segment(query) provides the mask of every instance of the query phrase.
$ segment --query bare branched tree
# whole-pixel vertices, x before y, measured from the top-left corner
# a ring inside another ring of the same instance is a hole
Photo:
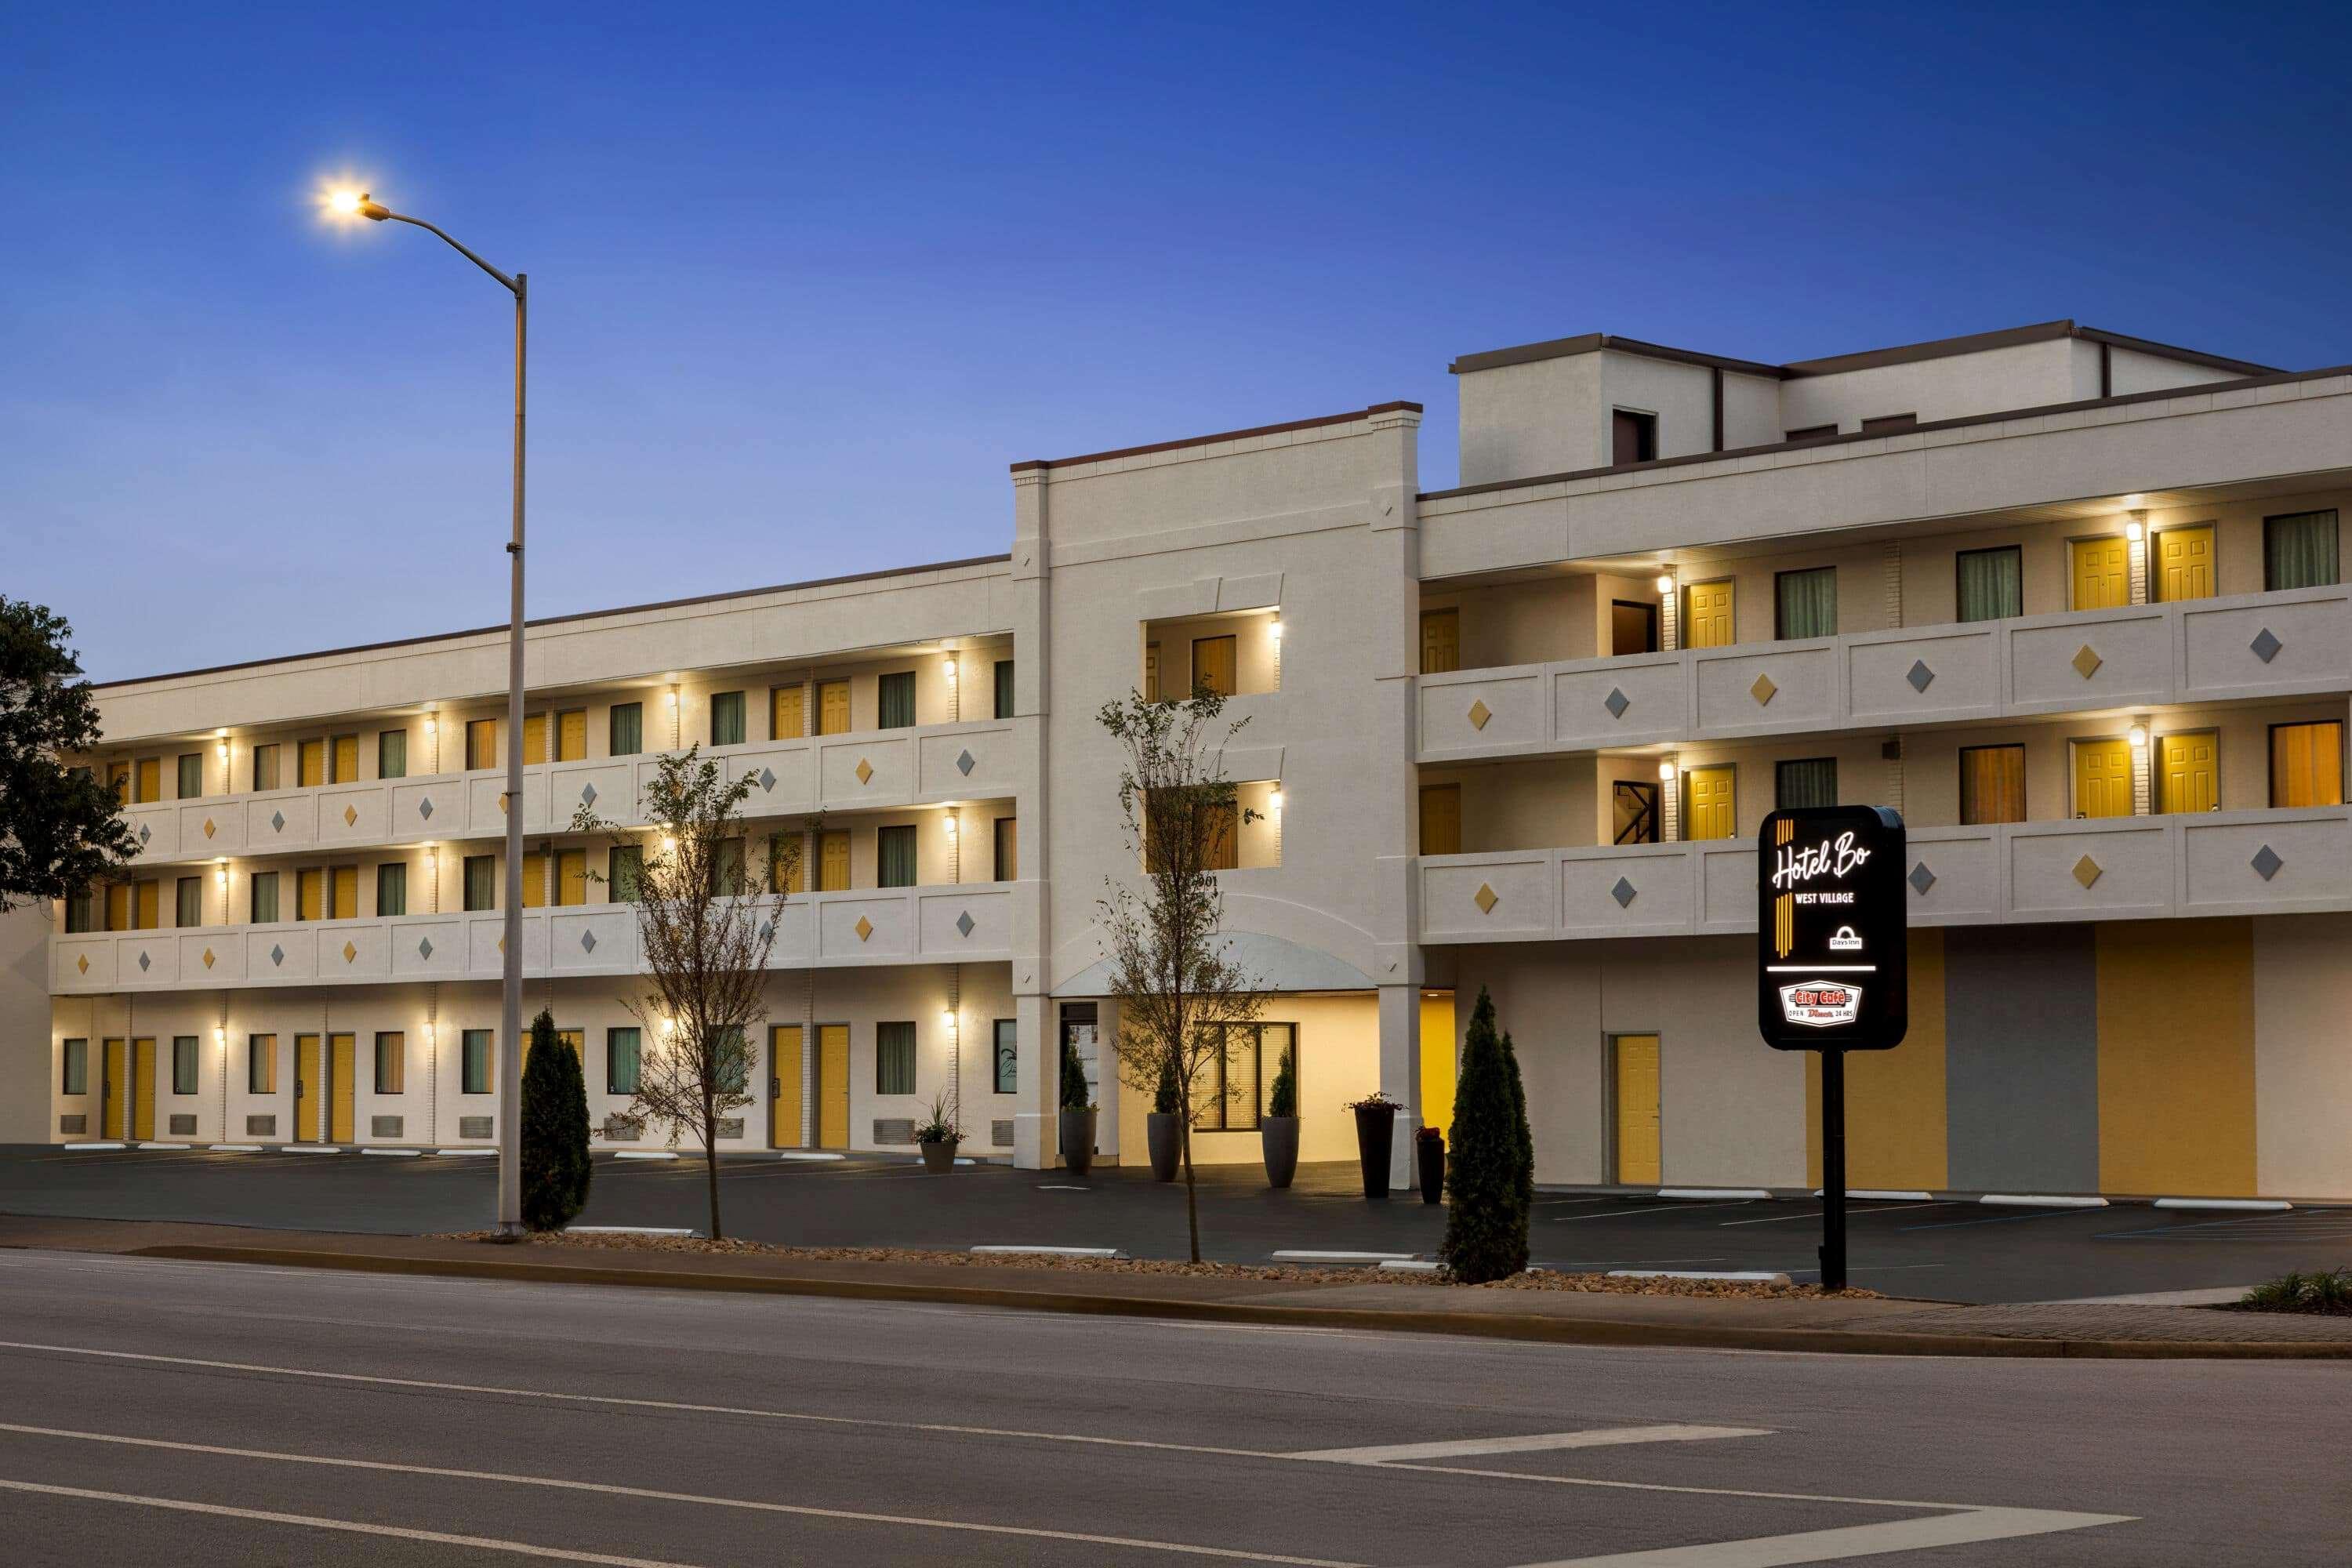
[[[1225,776],[1222,751],[1246,721],[1223,721],[1223,697],[1203,688],[1182,700],[1151,700],[1135,693],[1101,708],[1098,721],[1127,750],[1118,794],[1130,847],[1142,862],[1140,884],[1113,877],[1099,907],[1108,951],[1110,993],[1119,1003],[1114,1049],[1121,1080],[1149,1095],[1166,1078],[1177,1085],[1186,1110],[1179,1124],[1192,1260],[1202,1258],[1192,1135],[1193,1120],[1214,1100],[1223,1076],[1216,1070],[1229,1028],[1255,1021],[1265,1002],[1254,979],[1232,956],[1223,928],[1223,893],[1214,871],[1232,863],[1240,827],[1259,816],[1240,806],[1237,786]]]
[[[643,1028],[639,1068],[627,1117],[666,1124],[672,1147],[688,1136],[701,1145],[707,1165],[710,1237],[722,1237],[716,1152],[722,1119],[753,1102],[754,1027],[764,1019],[769,964],[786,890],[795,884],[802,852],[798,832],[772,834],[762,862],[767,876],[756,879],[747,861],[742,805],[752,784],[749,776],[727,783],[720,764],[692,749],[661,757],[641,804],[653,837],[579,810],[573,830],[602,833],[614,846],[613,898],[636,906],[645,991],[622,999]]]

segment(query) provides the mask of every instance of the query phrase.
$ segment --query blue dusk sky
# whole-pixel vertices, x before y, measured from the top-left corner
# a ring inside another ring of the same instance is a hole
[[[509,303],[495,285],[416,229],[320,223],[315,192],[348,176],[532,279],[531,609],[543,615],[1001,552],[1011,530],[1006,464],[1417,399],[1427,489],[1455,479],[1454,355],[1593,330],[1775,362],[2061,318],[2298,369],[2348,362],[2342,8],[1727,7],[730,5],[690,6],[14,6],[0,35],[0,592],[64,612],[92,676],[111,679],[501,622],[508,499]]]

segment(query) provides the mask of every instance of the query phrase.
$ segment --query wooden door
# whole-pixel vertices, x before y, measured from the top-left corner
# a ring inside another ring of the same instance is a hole
[[[847,733],[851,726],[850,705],[850,682],[845,679],[820,681],[818,685],[819,735]]]
[[[355,1136],[355,1035],[349,1033],[334,1033],[330,1036],[330,1124],[327,1136],[330,1142],[348,1142]]]
[[[133,929],[133,891],[130,883],[114,883],[106,888],[106,931],[125,931]]]
[[[846,1149],[849,1144],[849,1027],[845,1024],[820,1025],[817,1088],[819,1109],[818,1146],[826,1149]]]
[[[2078,611],[2125,607],[2129,602],[2128,544],[2121,535],[2070,541],[2073,588],[2073,608]]]
[[[1420,617],[1421,645],[1420,668],[1421,673],[1442,673],[1459,670],[1459,611],[1454,608],[1423,611]]]
[[[136,798],[141,802],[154,802],[161,798],[161,758],[145,758],[138,761],[136,770]]]
[[[344,783],[359,779],[359,737],[355,734],[334,737],[331,742],[331,782]]]
[[[558,731],[556,761],[585,760],[586,752],[586,710],[583,709],[562,711],[557,716]]]
[[[145,880],[135,885],[136,903],[136,930],[154,930],[160,927],[160,880]]]
[[[523,856],[521,875],[522,906],[525,910],[544,907],[547,900],[547,856],[534,852]]]
[[[331,918],[340,920],[357,919],[358,868],[350,866],[332,868],[331,879]]]
[[[1692,768],[1685,773],[1685,814],[1683,838],[1692,841],[1732,838],[1738,837],[1734,764],[1725,763]]]
[[[298,743],[298,784],[301,787],[315,787],[326,782],[326,742],[321,740],[306,740]]]
[[[1653,1036],[1619,1036],[1615,1040],[1615,1104],[1616,1181],[1623,1185],[1650,1185],[1662,1182],[1660,1063],[1659,1037]]]
[[[542,713],[528,715],[524,721],[523,740],[523,761],[526,765],[535,765],[547,762],[548,715]]]
[[[1420,791],[1420,853],[1425,856],[1461,854],[1461,786],[1457,784],[1423,786]]]
[[[2166,735],[2160,740],[2159,786],[2160,809],[2167,813],[2208,812],[2218,808],[2218,747],[2216,731],[2201,731]]]
[[[805,689],[799,685],[772,688],[771,735],[772,739],[780,740],[803,738],[805,734]]]
[[[772,1107],[771,1111],[772,1147],[796,1148],[803,1146],[802,1124],[803,1072],[803,1027],[799,1025],[777,1025],[771,1027]]]
[[[125,1040],[119,1038],[110,1038],[103,1041],[101,1062],[101,1104],[100,1134],[109,1139],[127,1138],[127,1095],[128,1064]]]
[[[2074,816],[2094,818],[2133,816],[2132,768],[2129,743],[2123,739],[2079,741],[2074,744]]]
[[[2214,569],[2214,525],[2208,523],[2166,530],[2156,535],[2158,599],[2162,602],[2213,596],[2216,591]]]
[[[1736,640],[1734,583],[1728,579],[1690,584],[1685,595],[1685,647],[1700,648],[1732,646]]]
[[[557,903],[561,905],[584,905],[587,901],[587,851],[583,848],[558,850],[556,857]]]
[[[297,920],[315,921],[324,918],[325,874],[322,869],[314,868],[297,870]]]
[[[320,1079],[320,1037],[315,1034],[298,1034],[295,1037],[295,1066],[293,1137],[296,1142],[313,1142],[323,1141],[319,1120],[319,1101],[317,1092]]]
[[[820,859],[818,891],[847,891],[850,887],[850,835],[846,829],[826,830],[819,835]]]
[[[135,1140],[152,1140],[155,1135],[155,1105],[157,1091],[157,1043],[154,1037],[142,1037],[131,1041],[131,1137]]]
[[[1206,689],[1227,697],[1237,693],[1237,637],[1230,635],[1196,638],[1192,642],[1192,685],[1195,689]]]

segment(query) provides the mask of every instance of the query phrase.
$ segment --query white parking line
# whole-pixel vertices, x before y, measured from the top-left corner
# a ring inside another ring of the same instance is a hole
[[[270,1462],[522,1486],[846,1521],[1096,1544],[1187,1555],[1313,1568],[1359,1568],[1341,1562],[1114,1535],[910,1516],[705,1495],[541,1476],[320,1456],[2,1423],[0,1432]],[[646,1560],[448,1534],[180,1501],[129,1494],[99,1492],[0,1479],[0,1487],[207,1512],[450,1543],[460,1543],[573,1561],[641,1567]]]
[[[1297,1459],[1378,1466],[1390,1462],[1618,1446],[1646,1443],[1770,1436],[1770,1430],[1680,1424],[1667,1424],[1529,1435],[1296,1452],[1286,1457]]]
[[[1553,1561],[1523,1568],[1774,1568],[2058,1532],[2130,1521],[2130,1516],[2006,1508],[1987,1508],[1913,1520],[1828,1529],[1776,1536]]]
[[[1725,1206],[1744,1206],[1759,1200],[1741,1199],[1725,1203],[1671,1203],[1641,1208],[1575,1216],[1547,1216],[1548,1223],[1570,1223],[1586,1220],[1623,1217],[1633,1215],[1658,1212],[1687,1213]]]
[[[1809,1211],[1798,1214],[1728,1222],[1717,1222],[1720,1226],[1748,1225],[1766,1223],[1785,1223],[1790,1221],[1819,1218],[1823,1211]],[[1902,1211],[1906,1209],[1943,1205],[1934,1202],[1918,1204],[1905,1204],[1849,1210],[1851,1217]]]

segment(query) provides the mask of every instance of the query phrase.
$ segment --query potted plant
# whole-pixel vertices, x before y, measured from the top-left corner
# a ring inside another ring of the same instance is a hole
[[[1444,1190],[1446,1153],[1444,1131],[1434,1126],[1425,1125],[1419,1127],[1414,1137],[1417,1172],[1422,1196],[1425,1204],[1433,1205],[1441,1202]]]
[[[1066,1168],[1075,1175],[1085,1176],[1090,1170],[1096,1142],[1097,1110],[1089,1097],[1084,1071],[1072,1043],[1066,1037],[1062,1043],[1060,1074],[1059,1143]]]
[[[1154,1179],[1163,1183],[1175,1181],[1181,1160],[1182,1097],[1173,1059],[1163,1054],[1154,1094],[1153,1109],[1147,1118],[1148,1144]]]
[[[945,1094],[934,1097],[928,1120],[914,1131],[925,1169],[931,1173],[947,1173],[952,1171],[961,1132],[948,1111]]]
[[[1400,1104],[1376,1089],[1372,1094],[1346,1107],[1355,1115],[1364,1194],[1368,1200],[1385,1200],[1389,1195],[1393,1125]]]
[[[1269,1184],[1276,1189],[1288,1189],[1294,1178],[1298,1156],[1299,1124],[1297,1110],[1297,1090],[1292,1047],[1284,1048],[1268,1096],[1268,1110],[1260,1122],[1263,1157]]]

